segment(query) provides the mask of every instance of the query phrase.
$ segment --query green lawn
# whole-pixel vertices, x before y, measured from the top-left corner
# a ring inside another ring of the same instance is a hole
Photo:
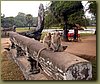
[[[16,32],[23,32],[28,31],[30,30],[26,27],[27,28],[16,28]]]

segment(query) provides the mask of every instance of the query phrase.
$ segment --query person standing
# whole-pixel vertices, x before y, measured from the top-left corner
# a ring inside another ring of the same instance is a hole
[[[74,41],[78,41],[78,27],[76,25],[74,28]]]

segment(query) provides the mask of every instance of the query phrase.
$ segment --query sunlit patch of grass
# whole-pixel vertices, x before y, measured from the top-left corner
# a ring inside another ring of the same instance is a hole
[[[27,28],[16,28],[16,32],[22,32],[29,31],[29,29]]]
[[[7,58],[7,52],[4,52],[0,55],[2,56],[1,65],[1,79],[4,80],[24,80],[25,79],[20,69],[14,61]]]

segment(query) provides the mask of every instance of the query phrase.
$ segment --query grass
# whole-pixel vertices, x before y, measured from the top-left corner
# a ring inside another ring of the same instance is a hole
[[[2,58],[1,63],[1,80],[24,80],[25,79],[20,69],[17,65],[12,59],[8,59],[7,56],[7,52],[5,51],[2,53],[1,54]]]
[[[81,32],[80,37],[89,36],[93,36],[95,34],[87,33],[82,33]]]
[[[16,28],[17,33],[18,32],[22,32],[29,31],[33,29],[36,27],[30,27],[30,30],[29,29],[28,27],[22,27],[24,28],[19,27],[21,28]]]
[[[29,29],[27,28],[16,28],[16,32],[22,32],[29,31]]]

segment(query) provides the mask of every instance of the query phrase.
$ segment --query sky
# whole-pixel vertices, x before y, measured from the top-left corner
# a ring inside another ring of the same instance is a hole
[[[38,15],[38,11],[40,3],[42,3],[44,6],[45,9],[46,7],[50,2],[51,1],[1,1],[1,13],[6,15],[4,16],[6,17],[13,16],[13,17],[17,16],[18,12],[21,12],[26,14],[30,14],[34,17],[37,17]],[[85,17],[91,17],[91,13],[90,15],[87,11],[85,15],[87,16]],[[89,5],[85,6],[85,5],[87,1],[84,1],[82,2],[86,9],[88,6]]]
[[[34,17],[38,16],[38,11],[40,3],[42,3],[44,6],[45,9],[46,5],[51,1],[1,1],[1,12],[3,15],[4,13],[6,17],[13,16],[15,17],[18,13],[18,12],[22,12],[26,14],[32,14],[33,18]]]

